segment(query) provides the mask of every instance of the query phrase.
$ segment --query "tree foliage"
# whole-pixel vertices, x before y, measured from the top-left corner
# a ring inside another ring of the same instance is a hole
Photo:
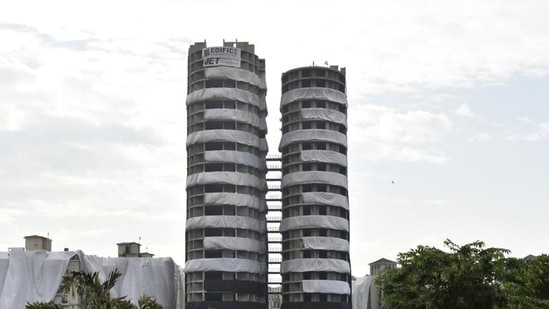
[[[156,302],[153,298],[147,295],[143,295],[138,301],[138,305],[134,304],[124,296],[122,297],[113,297],[110,291],[115,285],[121,274],[118,270],[114,270],[107,276],[106,280],[102,282],[99,278],[99,273],[73,272],[63,277],[63,281],[61,286],[61,290],[66,293],[70,293],[73,295],[79,295],[81,299],[81,309],[164,309],[164,307]],[[62,307],[51,302],[46,303],[40,302],[36,302],[27,304],[26,309],[61,309]]]
[[[460,246],[447,239],[444,243],[450,252],[427,246],[420,246],[407,252],[398,254],[399,268],[388,270],[377,279],[383,294],[383,300],[384,308],[446,308],[450,309],[467,308],[549,308],[549,257],[541,256],[530,261],[505,257],[511,251],[501,248],[486,248],[484,242],[478,241]]]

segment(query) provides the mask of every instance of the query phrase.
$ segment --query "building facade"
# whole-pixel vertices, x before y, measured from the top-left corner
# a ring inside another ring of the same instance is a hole
[[[331,308],[329,309],[351,308],[351,274],[349,254],[349,212],[347,176],[347,107],[345,69],[340,69],[336,66],[324,67],[312,66],[293,69],[282,74],[282,93],[280,109],[282,116],[282,135],[279,147],[282,157],[282,219],[280,225],[280,231],[282,235],[282,261],[280,270],[282,275],[282,309]]]
[[[267,309],[267,254],[266,207],[265,194],[267,190],[265,177],[266,173],[265,159],[268,149],[265,137],[267,130],[265,118],[267,114],[266,102],[265,61],[257,56],[253,45],[243,42],[224,42],[222,46],[208,47],[205,42],[190,46],[188,56],[188,86],[186,103],[187,113],[187,198],[185,288],[186,309],[233,308]]]

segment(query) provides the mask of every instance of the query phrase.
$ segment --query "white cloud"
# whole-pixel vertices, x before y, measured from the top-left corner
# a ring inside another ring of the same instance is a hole
[[[536,142],[549,138],[549,123],[540,123],[542,124],[537,124],[534,129],[534,132],[519,134],[513,134],[508,136],[507,139],[508,141],[519,142],[521,141],[526,142]]]
[[[449,159],[440,151],[432,148],[452,130],[452,124],[446,115],[441,113],[437,114],[421,110],[409,111],[400,111],[395,109],[373,105],[352,106],[349,112],[350,116],[349,143],[362,151],[355,152],[375,161],[390,160],[408,162],[419,162],[424,161],[436,163],[443,163]]]
[[[463,104],[458,108],[456,109],[455,113],[460,116],[468,118],[474,118],[475,116],[473,112],[472,112],[470,108],[467,104]]]
[[[473,136],[466,139],[467,142],[481,142],[493,139],[494,137],[493,135],[487,132],[482,132],[478,133]]]

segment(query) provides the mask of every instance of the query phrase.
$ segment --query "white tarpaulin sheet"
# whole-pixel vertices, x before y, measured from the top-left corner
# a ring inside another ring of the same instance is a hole
[[[192,272],[213,271],[247,272],[252,273],[265,273],[266,269],[266,264],[251,260],[246,259],[230,258],[209,258],[207,259],[200,259],[190,260],[186,262],[185,267],[185,272],[188,273]]]
[[[4,254],[3,258],[7,258],[8,263],[1,263],[8,268],[0,269],[0,278],[4,279],[2,289],[0,292],[0,308],[11,308],[15,309],[24,308],[27,301],[42,301],[46,302],[52,300],[57,292],[67,268],[70,257],[74,256],[75,252],[58,252],[52,253],[41,250],[33,251],[25,251],[13,250],[6,257]]]
[[[266,249],[266,245],[258,240],[246,238],[238,237],[205,237],[203,240],[203,245],[204,249],[221,249],[236,250],[254,252],[260,253],[264,253]]]
[[[234,68],[218,67],[212,67],[204,69],[205,79],[230,79],[238,81],[242,81],[259,87],[266,90],[266,85],[264,81],[262,84],[260,77],[254,73],[247,70]]]
[[[258,72],[257,73],[260,79],[260,83],[259,87],[266,90],[267,88],[266,83],[266,79],[265,72],[260,72],[262,71]]]
[[[282,188],[293,185],[313,183],[320,183],[341,186],[347,188],[347,176],[339,173],[326,171],[307,171],[303,172],[295,172],[284,175],[281,180],[281,184]]]
[[[204,120],[227,120],[243,122],[247,123],[255,127],[260,128],[260,122],[259,117],[255,114],[245,111],[233,109],[208,109],[204,111]]]
[[[220,150],[218,151],[204,151],[204,160],[207,162],[227,162],[245,165],[260,169],[264,168],[260,163],[258,156],[245,152],[234,151],[226,150]]]
[[[231,172],[206,172],[204,173],[198,173],[187,176],[187,188],[197,185],[212,184],[219,183],[254,187],[260,190],[266,190],[266,182],[253,175],[241,173]]]
[[[267,111],[267,106],[266,99],[265,95],[261,94],[263,95],[259,96],[259,104],[258,106],[260,111]]]
[[[345,94],[341,92],[334,89],[326,88],[322,88],[313,87],[309,88],[302,88],[291,90],[283,94],[281,98],[281,109],[285,104],[299,100],[308,99],[312,99],[325,100],[339,103],[347,105],[347,98]]]
[[[259,150],[263,152],[268,152],[268,144],[265,138],[261,138],[259,142]]]
[[[292,143],[297,142],[302,142],[323,141],[336,143],[347,147],[347,139],[346,135],[339,132],[328,130],[324,130],[317,129],[313,130],[302,130],[289,132],[282,135],[281,141],[279,145],[279,151],[282,151],[282,148]]]
[[[280,224],[279,231],[282,232],[295,229],[314,228],[321,228],[338,230],[349,231],[349,220],[340,217],[319,215],[310,215],[308,216],[291,217],[283,219]]]
[[[260,130],[267,132],[267,127],[266,120],[263,116],[261,119],[260,117],[260,121],[259,126]]]
[[[347,160],[346,156],[341,153],[332,151],[324,150],[302,150],[300,156],[302,161],[309,162],[316,162],[333,163],[338,164],[342,166],[347,166]]]
[[[373,286],[373,278],[375,277],[369,276],[359,277],[352,281],[352,309],[366,309],[371,308],[369,305],[371,301],[370,296],[370,291]]]
[[[262,232],[266,230],[265,225],[259,220],[247,217],[239,216],[203,216],[201,217],[196,217],[190,218],[186,220],[186,230],[194,229],[213,228],[235,228],[252,230]]]
[[[237,130],[229,130],[222,129],[218,130],[209,130],[194,132],[188,135],[186,141],[186,147],[197,143],[216,142],[232,142],[239,143],[250,146],[255,147],[259,147],[259,137],[250,133]]]
[[[339,111],[329,109],[321,108],[310,108],[306,109],[303,109],[300,111],[302,119],[313,120],[324,120],[344,125],[347,127],[347,116]]]
[[[349,208],[348,198],[342,195],[334,193],[328,192],[306,192],[302,194],[302,201],[305,203],[317,203],[334,206],[338,206],[346,209],[350,209]]]
[[[254,105],[259,107],[262,103],[259,96],[253,93],[248,91],[235,88],[207,88],[203,89],[196,90],[191,93],[187,95],[186,104],[188,105],[197,102],[205,101],[210,100],[232,100],[246,103]]]
[[[217,192],[213,193],[204,193],[204,203],[212,205],[233,205],[239,207],[249,207],[255,209],[260,209],[260,198],[256,197],[246,194],[237,193],[221,192]]]
[[[349,241],[345,239],[330,237],[324,237],[317,236],[313,237],[302,237],[303,245],[304,249],[325,250],[342,251],[349,252]]]
[[[308,293],[340,294],[344,294],[349,295],[350,293],[350,288],[349,283],[343,281],[331,280],[303,280],[302,283],[303,292]]]
[[[146,258],[102,258],[102,269],[97,269],[92,271],[104,271],[106,274],[117,269],[123,274],[118,280],[113,292],[113,296],[120,297],[127,295],[133,299],[137,300],[142,294],[156,295],[158,299],[175,299],[175,295],[169,295],[170,291],[174,290],[175,279],[174,272],[178,270],[171,259],[167,258],[156,259]],[[174,304],[170,304],[173,309]]]
[[[320,271],[346,273],[350,273],[350,265],[347,261],[335,259],[308,258],[310,259],[294,259],[290,260],[282,261],[281,266],[281,273],[296,272],[306,272],[313,271],[317,272]]]
[[[77,256],[80,263],[80,269],[85,272],[98,272],[100,280],[104,280],[111,271],[118,269],[122,274],[111,292],[114,297],[127,296],[135,305],[141,295],[148,294],[169,309],[180,308],[183,304],[178,302],[183,294],[182,274],[171,258],[101,258],[94,256],[88,256],[80,251],[72,252],[48,252],[43,250],[29,251],[21,251],[14,250],[8,254],[0,254],[0,277],[1,281],[0,298],[0,309],[24,309],[27,302],[47,302],[52,300],[57,293],[63,277],[66,273],[70,258]]]

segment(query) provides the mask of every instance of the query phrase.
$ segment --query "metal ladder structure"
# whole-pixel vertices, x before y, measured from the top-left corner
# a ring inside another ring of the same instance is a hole
[[[280,308],[282,297],[281,298],[282,287],[280,268],[282,260],[282,236],[279,231],[279,228],[282,216],[282,198],[281,185],[282,169],[281,154],[270,154],[266,156],[267,174],[266,178],[268,190],[267,189],[266,200],[268,210],[267,214],[268,248],[268,287],[269,309],[276,309]]]

